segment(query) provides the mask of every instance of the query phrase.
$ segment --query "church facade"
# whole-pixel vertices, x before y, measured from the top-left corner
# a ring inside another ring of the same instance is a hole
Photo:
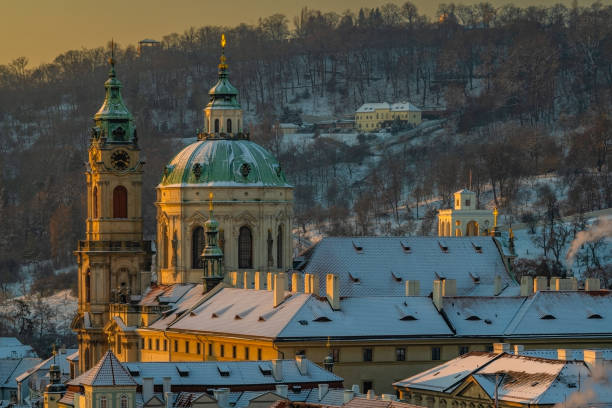
[[[183,149],[165,166],[161,181],[157,188],[157,235],[155,261],[156,282],[152,282],[152,264],[153,254],[151,242],[142,240],[142,186],[143,164],[140,160],[137,134],[133,119],[121,96],[121,84],[116,75],[112,58],[104,103],[94,117],[86,175],[88,205],[85,240],[79,242],[76,253],[79,272],[79,306],[72,327],[79,337],[79,368],[82,373],[93,366],[110,347],[109,337],[103,330],[120,316],[139,325],[158,316],[163,307],[153,310],[137,305],[151,285],[179,285],[203,283],[206,292],[227,276],[223,271],[255,271],[278,272],[291,267],[292,255],[291,229],[293,212],[293,187],[288,183],[278,162],[267,150],[251,141],[243,128],[242,110],[238,100],[238,90],[229,82],[226,58],[222,54],[217,83],[209,90],[210,101],[204,110],[204,128],[195,142]],[[132,355],[138,347],[137,336],[115,342],[117,355]],[[215,219],[211,218],[213,200]],[[210,271],[203,272],[207,264]]]

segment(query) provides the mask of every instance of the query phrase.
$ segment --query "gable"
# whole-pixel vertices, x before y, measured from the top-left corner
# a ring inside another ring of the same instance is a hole
[[[250,400],[248,408],[260,408],[269,407],[273,402],[280,401],[287,401],[288,399],[281,396],[273,392],[267,392]]]
[[[472,398],[484,400],[491,401],[491,399],[488,395],[486,391],[475,381],[473,377],[469,377],[461,386],[457,388],[453,394],[455,396],[467,397]]]
[[[144,407],[156,407],[165,406],[165,403],[158,398],[157,396],[153,396],[151,399],[144,404]]]
[[[214,406],[216,407],[217,402],[214,398],[207,394],[203,394],[191,402],[191,407],[194,408],[198,408],[203,407]]]

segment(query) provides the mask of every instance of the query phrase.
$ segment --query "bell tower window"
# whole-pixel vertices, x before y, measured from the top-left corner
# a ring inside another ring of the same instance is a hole
[[[87,303],[90,303],[91,297],[91,273],[89,269],[88,268],[85,278],[85,299]]]
[[[205,239],[203,227],[199,226],[193,230],[192,237],[192,269],[199,269],[203,268],[202,260],[201,256],[205,245]]]
[[[97,218],[99,217],[98,212],[98,191],[97,187],[98,186],[94,187],[92,196],[93,206],[93,218]]]
[[[252,236],[250,228],[246,226],[240,228],[238,242],[239,268],[252,268]]]
[[[277,267],[280,269],[284,268],[283,267],[283,244],[282,246],[283,240],[283,229],[282,225],[278,227],[277,240]]]
[[[214,131],[215,133],[219,133],[219,119],[215,119],[214,124]]]
[[[127,189],[122,186],[117,186],[113,191],[113,218],[127,218],[128,214],[127,207],[127,199],[128,201],[127,193]]]
[[[227,119],[227,124],[226,129],[227,133],[232,133],[232,123],[231,119]]]

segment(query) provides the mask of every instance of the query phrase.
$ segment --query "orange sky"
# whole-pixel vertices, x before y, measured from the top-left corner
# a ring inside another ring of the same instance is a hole
[[[59,54],[68,50],[101,46],[114,37],[115,41],[124,46],[144,38],[160,39],[163,35],[175,32],[182,32],[190,26],[217,25],[235,25],[241,22],[255,24],[260,17],[280,12],[288,16],[290,20],[304,6],[325,11],[342,12],[348,8],[356,10],[362,7],[375,7],[390,1],[402,5],[402,0],[184,0],[1,0],[0,49],[0,64],[6,64],[18,56],[28,57],[31,66],[44,62],[50,62]],[[433,15],[438,3],[428,0],[413,0],[421,12]],[[559,0],[516,0],[516,4],[552,4]],[[508,0],[493,0],[493,4],[505,4]],[[471,3],[476,2],[460,0],[454,3]],[[603,1],[608,5],[611,0]]]

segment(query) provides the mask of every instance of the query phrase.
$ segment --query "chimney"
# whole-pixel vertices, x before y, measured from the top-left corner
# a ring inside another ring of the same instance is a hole
[[[318,384],[318,398],[320,402],[323,399],[327,393],[329,389],[329,384]]]
[[[521,281],[520,294],[522,296],[530,296],[533,292],[534,286],[533,282],[533,278],[530,276],[525,275],[521,277]]]
[[[514,354],[517,355],[521,355],[524,350],[524,346],[522,345],[514,345]]]
[[[302,287],[302,277],[300,273],[296,271],[292,275],[292,292],[297,293],[295,292],[300,292],[300,288]]]
[[[345,389],[344,392],[344,397],[343,401],[345,404],[350,402],[354,397],[354,391],[351,389]]]
[[[561,288],[562,286],[559,281],[560,281],[560,278],[558,277],[551,277],[550,280],[550,284],[549,286],[550,290],[554,290],[556,291],[560,290],[560,286]]]
[[[233,287],[237,288],[241,288],[241,283],[242,283],[239,278],[239,272],[237,271],[233,271],[230,273],[231,279],[231,283]]]
[[[442,280],[435,279],[433,283],[432,294],[432,298],[434,305],[438,311],[441,311],[443,307],[443,289]]]
[[[243,288],[247,289],[251,289],[252,287],[252,275],[251,277],[252,272],[250,271],[244,271],[243,274]]]
[[[171,391],[171,377],[163,377],[163,394],[166,395],[166,393],[170,393]]]
[[[285,289],[286,275],[283,271],[274,276],[274,278],[273,302],[274,302],[273,306],[276,307],[280,305],[284,301],[285,293]]]
[[[502,280],[500,275],[496,275],[494,279],[494,296],[498,296],[502,291]]]
[[[376,395],[373,389],[369,389],[366,395],[366,397],[368,400],[372,400],[376,399]]]
[[[229,388],[220,388],[213,390],[213,393],[214,397],[217,401],[217,405],[221,408],[228,408],[229,406],[229,392],[230,392]]]
[[[600,282],[599,278],[587,278],[585,281],[585,291],[599,291],[600,289]]]
[[[569,278],[568,278],[570,282],[570,289],[568,290],[577,291],[578,289],[578,282],[577,278],[573,277]]]
[[[318,296],[320,295],[320,291],[319,276],[316,274],[311,274],[310,281],[310,283],[311,293]]]
[[[405,287],[405,295],[408,296],[419,296],[420,294],[420,281],[416,280],[406,280]]]
[[[280,395],[281,397],[286,398],[288,397],[288,385],[284,384],[277,384],[276,387],[276,393]]]
[[[306,360],[304,356],[300,355],[296,355],[295,360],[296,358],[296,365],[300,374],[304,376],[308,375],[308,365]]]
[[[596,366],[601,367],[603,364],[604,360],[602,351],[598,350],[584,350],[583,352],[584,358],[583,356],[584,362],[590,367],[588,368],[598,367]]]
[[[166,392],[164,393],[165,403],[165,408],[173,408],[174,399],[173,397],[173,393],[171,392]]]
[[[257,290],[263,290],[265,289],[265,285],[264,276],[263,272],[257,271],[256,273],[255,271],[254,284],[254,289]]]
[[[455,296],[457,295],[457,290],[456,279],[445,279],[442,281],[443,287],[443,295],[444,297]]]
[[[304,274],[303,278],[304,284],[304,293],[308,293],[306,294],[312,293],[311,284],[311,279],[310,274]]]
[[[271,360],[272,368],[272,374],[275,381],[282,381],[283,377],[282,368],[282,364],[283,360],[276,359],[278,360]]]
[[[548,289],[547,280],[548,279],[544,276],[537,276],[534,280],[534,287],[533,285],[534,290],[532,291],[536,292],[546,290]]]
[[[560,360],[566,361],[570,361],[573,359],[572,356],[573,352],[567,349],[558,349],[557,352],[557,359]]]
[[[391,394],[382,394],[381,397],[382,400],[385,401],[393,401],[395,400],[395,396]]]
[[[267,287],[266,285],[267,290],[272,291],[274,287],[275,274],[272,272],[268,272],[267,275]]]
[[[340,310],[339,287],[338,276],[334,274],[327,274],[326,281],[326,294],[330,305],[333,310]]]
[[[142,392],[143,400],[145,404],[153,397],[154,389],[153,378],[151,377],[145,377],[147,378],[143,378],[142,388]]]
[[[360,394],[360,388],[358,384],[354,384],[353,383],[352,388],[351,388],[355,395]]]
[[[503,352],[507,353],[510,353],[510,344],[508,343],[494,343],[493,346],[493,352],[498,354]]]

